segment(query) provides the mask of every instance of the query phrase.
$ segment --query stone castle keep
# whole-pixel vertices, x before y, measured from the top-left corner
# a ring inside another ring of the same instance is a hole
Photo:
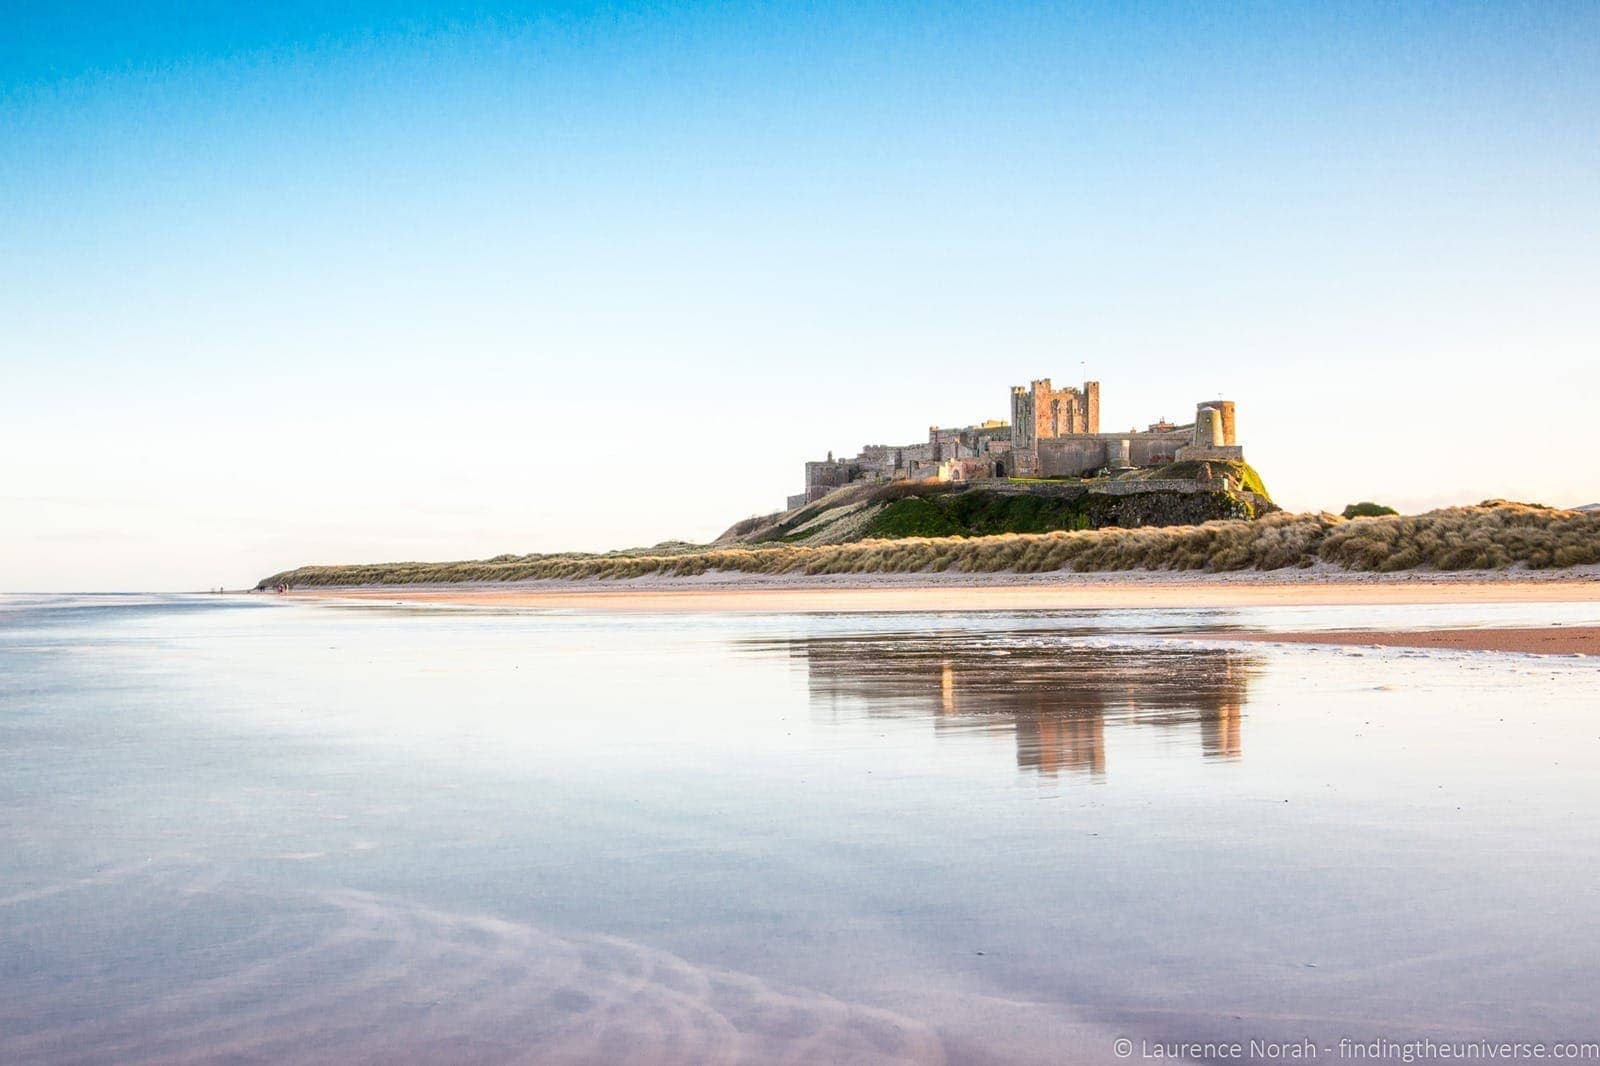
[[[958,428],[930,427],[926,443],[866,446],[853,458],[806,462],[804,492],[787,499],[789,510],[816,501],[836,489],[855,482],[905,480],[960,481],[1016,477],[1059,478],[1117,474],[1189,460],[1243,460],[1243,450],[1236,439],[1234,402],[1221,399],[1197,404],[1195,422],[1179,426],[1162,420],[1140,430],[1106,433],[1100,432],[1100,382],[1055,390],[1048,378],[1010,389],[1010,422],[994,421]]]

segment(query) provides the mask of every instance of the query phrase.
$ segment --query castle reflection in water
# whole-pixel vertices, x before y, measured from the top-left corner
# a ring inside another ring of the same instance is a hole
[[[786,651],[805,664],[813,706],[820,715],[858,717],[863,707],[871,717],[928,717],[938,730],[1010,731],[1015,735],[1018,767],[1050,776],[1067,771],[1100,776],[1107,772],[1106,724],[1193,732],[1201,755],[1234,760],[1242,756],[1242,709],[1260,661],[1246,652],[1175,645],[1121,646],[1083,643],[1081,635],[1056,630],[807,637],[759,642],[765,651]]]

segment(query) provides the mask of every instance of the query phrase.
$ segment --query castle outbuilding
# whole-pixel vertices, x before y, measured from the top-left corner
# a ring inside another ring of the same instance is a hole
[[[987,479],[1115,477],[1131,471],[1193,460],[1243,460],[1243,448],[1237,443],[1234,401],[1215,400],[1198,403],[1194,422],[1180,425],[1162,421],[1122,432],[1100,432],[1100,382],[1087,380],[1082,386],[1056,389],[1048,377],[1010,389],[1011,422],[993,421],[958,428],[930,427],[927,441],[902,445],[867,445],[853,458],[806,462],[804,492],[787,498],[790,510],[815,501],[841,487],[861,481],[974,481]]]

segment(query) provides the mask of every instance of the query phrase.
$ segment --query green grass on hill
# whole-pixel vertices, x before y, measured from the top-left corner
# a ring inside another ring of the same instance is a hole
[[[1154,469],[1148,476],[1153,479],[1214,479],[1226,475],[1231,476],[1244,489],[1266,498],[1271,498],[1258,472],[1249,464],[1243,461],[1221,460],[1189,460]]]
[[[1072,499],[978,492],[965,492],[936,496],[912,497],[889,503],[867,526],[863,533],[865,537],[924,537],[989,535],[1003,533],[1033,533],[1091,528],[1090,505],[1086,496]]]

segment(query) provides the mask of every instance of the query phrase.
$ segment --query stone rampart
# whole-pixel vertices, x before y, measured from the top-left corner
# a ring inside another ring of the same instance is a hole
[[[1069,498],[1090,494],[1122,496],[1151,492],[1189,493],[1239,490],[1230,477],[1215,479],[1141,479],[1135,478],[1086,481],[1034,482],[1021,482],[1005,478],[972,478],[967,483],[967,488],[984,490],[1006,495],[1038,495]]]

